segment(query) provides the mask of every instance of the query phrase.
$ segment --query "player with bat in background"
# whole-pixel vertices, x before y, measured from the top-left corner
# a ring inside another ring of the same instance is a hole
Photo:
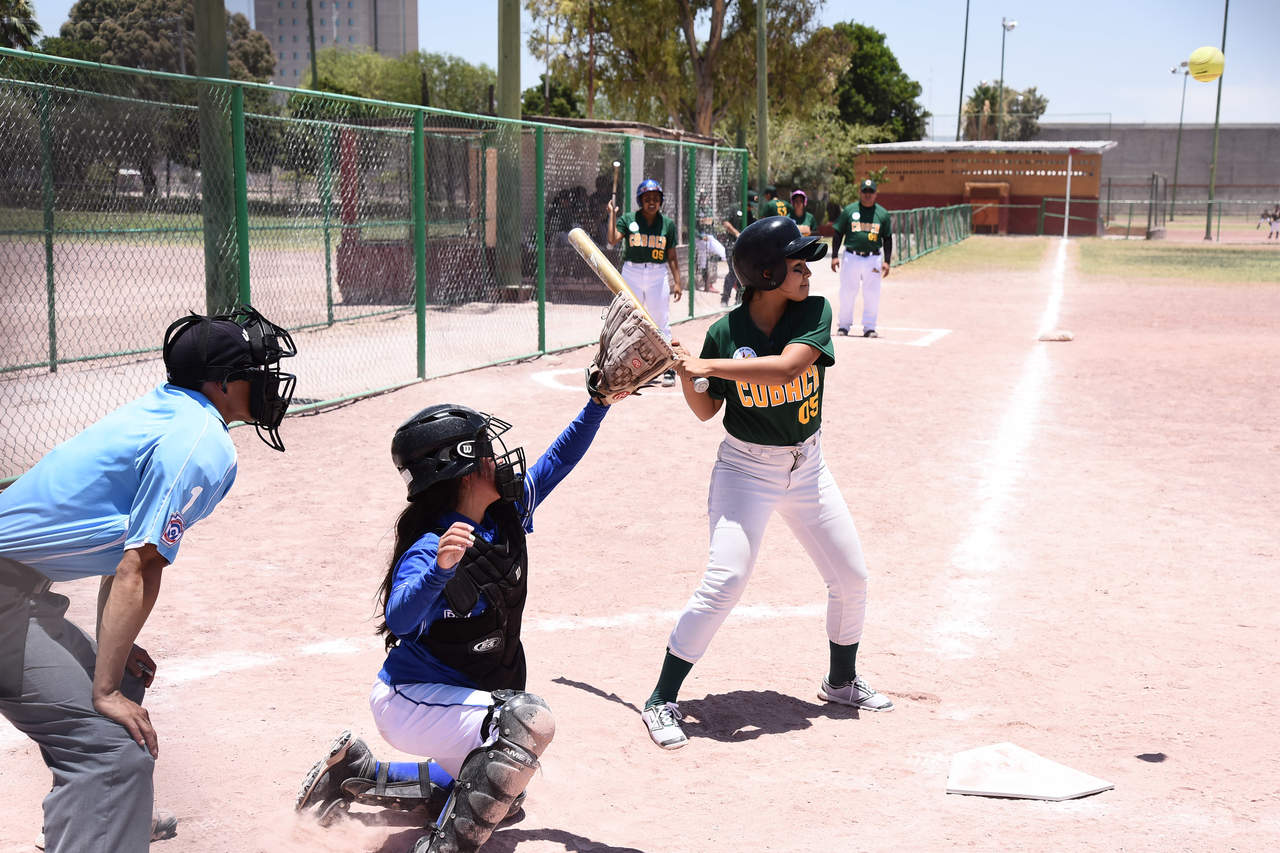
[[[830,305],[824,297],[809,294],[810,262],[822,259],[827,249],[817,236],[803,236],[790,216],[771,216],[744,228],[732,254],[737,276],[746,289],[742,304],[710,325],[698,358],[676,345],[677,364],[686,403],[700,420],[707,421],[724,409],[725,437],[720,445],[709,488],[710,552],[704,575],[670,635],[658,682],[641,712],[650,737],[660,748],[675,749],[687,744],[676,699],[682,683],[744,591],[758,555],[766,525],[775,512],[781,514],[814,563],[828,587],[826,625],[831,666],[817,693],[822,700],[872,711],[889,711],[893,704],[858,675],[855,667],[866,607],[867,570],[855,524],[839,488],[823,458],[820,441],[825,369],[834,364]],[[701,378],[710,381],[707,393],[700,393],[694,383]]]
[[[618,216],[618,208],[613,198],[609,200],[606,236],[609,248],[624,240],[622,276],[656,323],[665,340],[671,341],[668,294],[676,302],[680,301],[683,291],[676,252],[677,230],[675,221],[659,212],[663,202],[663,189],[656,180],[646,179],[637,187],[636,199],[639,210]],[[669,387],[675,384],[674,370],[663,373],[662,385]]]

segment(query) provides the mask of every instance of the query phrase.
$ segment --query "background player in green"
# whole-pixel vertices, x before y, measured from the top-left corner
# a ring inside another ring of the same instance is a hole
[[[812,213],[807,212],[807,195],[803,190],[797,189],[791,193],[791,211],[790,216],[797,225],[801,234],[808,237],[817,230],[817,223]]]
[[[610,248],[624,240],[622,276],[654,320],[663,336],[671,341],[668,294],[677,303],[683,292],[676,253],[677,233],[676,222],[660,213],[663,197],[662,186],[655,180],[647,178],[637,188],[636,199],[639,210],[617,216],[617,205],[611,197],[608,203],[609,224],[605,234]],[[675,385],[675,371],[666,371],[661,384],[668,387]]]
[[[672,631],[657,685],[641,712],[650,737],[660,748],[675,749],[687,744],[676,699],[684,679],[741,596],[752,571],[768,521],[775,511],[781,514],[814,563],[828,587],[826,627],[831,666],[817,693],[821,699],[873,711],[889,711],[893,704],[856,675],[855,661],[865,616],[867,572],[857,531],[846,503],[821,454],[820,433],[825,369],[834,363],[830,305],[824,297],[809,294],[810,262],[823,258],[827,246],[816,236],[803,236],[789,216],[764,218],[743,230],[735,246],[734,263],[745,292],[743,304],[711,324],[698,359],[676,345],[685,402],[702,422],[711,419],[724,407],[725,438],[720,445],[709,488],[710,551],[704,576]],[[696,378],[709,378],[707,393],[695,391]]]
[[[863,298],[862,337],[878,337],[876,326],[882,277],[889,276],[892,247],[891,217],[885,208],[876,203],[877,183],[867,178],[859,187],[859,200],[844,208],[835,222],[832,249],[831,269],[840,273],[839,308],[837,322],[839,334],[847,335],[852,325],[853,309],[861,284]],[[841,255],[842,241],[845,249]]]
[[[791,211],[787,202],[777,197],[777,190],[775,186],[770,185],[765,188],[764,195],[764,201],[761,202],[757,211],[757,218],[762,219],[772,216],[789,216]]]

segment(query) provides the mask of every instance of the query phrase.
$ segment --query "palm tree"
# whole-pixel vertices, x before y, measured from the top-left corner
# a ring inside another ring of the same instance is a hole
[[[0,46],[25,50],[33,49],[42,27],[35,20],[33,8],[28,0],[0,0]]]

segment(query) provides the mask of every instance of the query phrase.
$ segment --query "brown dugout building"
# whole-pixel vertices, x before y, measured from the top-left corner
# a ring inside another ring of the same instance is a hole
[[[923,141],[863,145],[854,163],[859,179],[884,169],[877,201],[891,211],[924,207],[937,207],[968,203],[972,205],[974,233],[1025,234],[1062,233],[1063,215],[1069,216],[1069,235],[1093,236],[1099,233],[1101,212],[1099,206],[1103,153],[1116,145],[1111,141],[984,141],[935,142]]]

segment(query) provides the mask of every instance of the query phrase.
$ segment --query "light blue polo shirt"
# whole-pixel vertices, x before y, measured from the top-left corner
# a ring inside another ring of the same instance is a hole
[[[236,450],[220,413],[204,395],[168,383],[119,409],[57,447],[0,494],[0,554],[28,565],[56,582],[113,574],[125,551],[151,542],[168,562],[173,563],[185,530],[211,512],[230,489],[236,474]]]

